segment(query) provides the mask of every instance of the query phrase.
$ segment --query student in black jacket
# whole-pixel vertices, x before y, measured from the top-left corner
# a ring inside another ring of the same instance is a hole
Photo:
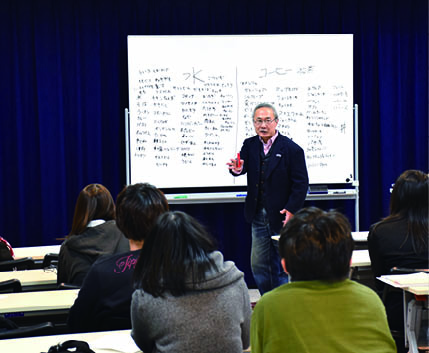
[[[70,284],[81,286],[84,279],[91,266],[100,256],[110,254],[119,253],[129,250],[129,245],[127,240],[120,231],[116,225],[115,220],[115,206],[114,201],[108,189],[100,184],[88,184],[79,194],[76,204],[71,230],[69,234],[61,246],[59,256],[57,282]]]
[[[400,175],[394,184],[390,200],[390,215],[370,227],[368,238],[368,247],[372,270],[375,277],[388,274],[393,267],[401,267],[413,269],[428,269],[429,264],[428,245],[428,231],[429,217],[428,213],[429,191],[429,175],[417,170],[407,170]],[[403,311],[402,292],[389,292],[384,302],[390,327],[392,330],[403,331]],[[384,285],[381,281],[376,280],[377,289],[382,293]],[[403,342],[398,342],[398,347],[403,346]]]
[[[146,237],[160,215],[168,210],[168,203],[162,192],[149,183],[131,185],[123,189],[119,194],[116,201],[116,219],[118,227],[129,240],[130,251],[99,258],[93,265],[87,275],[77,298],[69,313],[68,324],[71,330],[75,332],[80,332],[123,329],[131,329],[130,312],[131,297],[133,292],[132,279],[133,271]]]

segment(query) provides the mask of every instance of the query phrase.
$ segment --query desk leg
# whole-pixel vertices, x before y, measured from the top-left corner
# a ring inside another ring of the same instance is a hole
[[[421,317],[421,306],[417,303],[415,299],[412,299],[408,304],[407,322],[406,339],[408,339],[409,349],[409,353],[418,353],[417,338],[419,333]]]
[[[408,348],[407,329],[408,310],[407,305],[408,302],[407,297],[407,293],[404,289],[403,292],[403,315],[404,321],[403,319],[404,325],[404,343],[406,348]]]

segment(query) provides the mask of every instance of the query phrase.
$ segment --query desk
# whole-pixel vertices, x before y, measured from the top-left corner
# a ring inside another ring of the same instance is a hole
[[[422,309],[424,305],[429,309],[428,305],[429,293],[429,273],[411,273],[413,274],[389,275],[382,276],[376,278],[394,287],[401,288],[403,291],[403,302],[404,324],[404,328],[405,346],[410,348],[409,353],[418,353],[418,349],[417,340],[419,335],[420,325],[422,318]],[[416,300],[414,296],[419,296],[423,297],[423,300]]]
[[[63,310],[67,311],[73,304],[78,295],[79,289],[73,289],[71,290],[58,290],[34,292],[28,292],[14,293],[0,294],[0,314],[6,314],[19,313],[30,314],[41,311],[54,311]]]
[[[26,257],[30,257],[34,259],[35,260],[43,260],[44,256],[49,253],[54,253],[58,254],[60,250],[60,245],[53,245],[51,246],[44,246],[36,247],[38,246],[30,247],[23,247],[13,248],[14,254],[14,258],[17,259]]]
[[[19,326],[25,326],[44,321],[51,321],[58,329],[65,328],[69,310],[77,297],[79,289],[72,290],[57,290],[30,292],[0,294],[0,314],[4,314],[5,317],[12,320]]]
[[[32,270],[10,271],[0,272],[0,282],[12,279],[18,279],[21,283],[23,291],[48,290],[57,288],[57,275],[56,271],[46,271],[42,269],[35,269],[37,270]]]
[[[354,250],[352,254],[351,265],[351,267],[369,267],[371,266],[371,262],[368,250]]]
[[[356,242],[367,242],[368,234],[370,232],[366,231],[361,231],[357,232],[351,232],[353,240]]]
[[[365,250],[354,250],[352,254],[351,265],[351,267],[367,267],[371,266],[371,262],[368,250],[364,249]],[[278,241],[280,237],[279,235],[274,235],[276,236],[272,236],[272,239]]]
[[[367,242],[368,233],[370,233],[367,231],[362,231],[358,232],[351,232],[352,237],[355,242]],[[281,235],[276,235],[271,237],[273,238],[271,239],[278,240],[279,240],[280,236]]]
[[[0,340],[0,351],[3,353],[24,352],[29,353],[34,353],[47,352],[50,347],[59,343],[62,343],[68,340],[78,340],[85,341],[89,344],[91,349],[98,353],[111,352],[119,352],[134,353],[141,352],[132,339],[130,335],[130,330],[121,330],[119,331],[95,332],[46,336],[23,338]],[[112,349],[107,349],[108,346]],[[118,350],[111,350],[116,348]]]

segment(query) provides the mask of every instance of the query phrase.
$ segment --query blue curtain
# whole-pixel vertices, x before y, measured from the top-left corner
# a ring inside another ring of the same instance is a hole
[[[14,247],[60,243],[57,239],[68,234],[78,192],[88,183],[99,182],[108,187],[114,197],[125,184],[125,149],[124,110],[128,105],[127,58],[127,35],[327,33],[354,33],[354,101],[359,107],[359,135],[360,227],[363,231],[388,213],[389,188],[399,174],[406,169],[428,170],[428,2],[424,0],[235,0],[167,1],[163,0],[1,0],[0,6],[0,232]],[[242,204],[174,206],[191,213],[205,223],[216,237],[227,258],[233,259],[248,275],[249,271],[250,227],[244,221]],[[346,213],[354,225],[354,201],[315,203],[324,208],[336,207]]]

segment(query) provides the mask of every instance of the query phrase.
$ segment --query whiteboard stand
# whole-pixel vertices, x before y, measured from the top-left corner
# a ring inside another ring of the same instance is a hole
[[[354,180],[352,184],[355,188],[355,230],[357,232],[359,232],[359,178],[358,155],[358,105],[354,103],[354,170]]]

